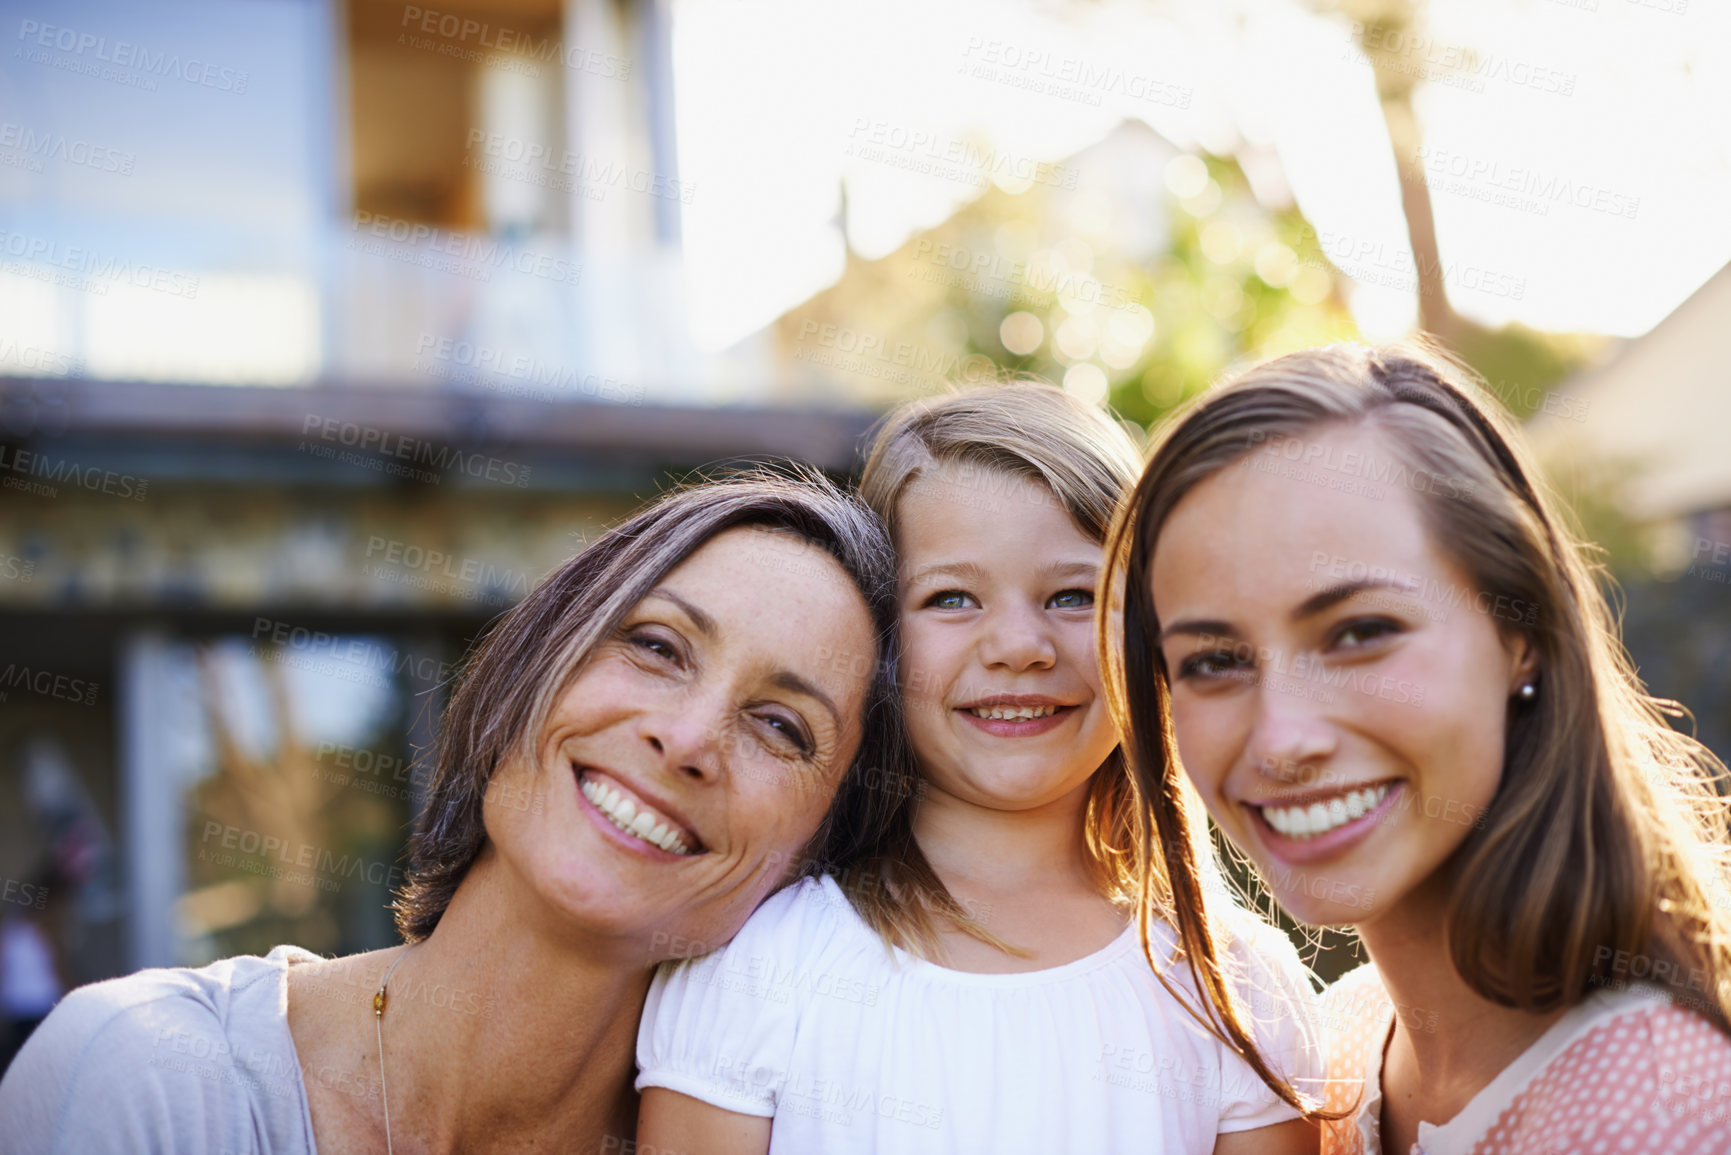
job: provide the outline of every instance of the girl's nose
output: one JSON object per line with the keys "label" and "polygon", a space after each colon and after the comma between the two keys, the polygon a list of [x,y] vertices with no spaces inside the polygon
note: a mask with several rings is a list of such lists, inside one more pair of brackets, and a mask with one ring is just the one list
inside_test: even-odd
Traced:
{"label": "girl's nose", "polygon": [[989,613],[984,621],[985,633],[979,648],[981,660],[986,666],[1014,670],[1049,668],[1056,663],[1056,646],[1042,615],[1018,608],[1002,608]]}

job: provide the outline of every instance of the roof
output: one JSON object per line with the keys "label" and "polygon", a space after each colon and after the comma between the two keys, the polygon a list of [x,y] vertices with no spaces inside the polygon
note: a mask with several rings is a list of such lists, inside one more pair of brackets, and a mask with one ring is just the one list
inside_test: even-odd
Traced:
{"label": "roof", "polygon": [[1630,513],[1647,520],[1731,506],[1731,360],[1724,341],[1731,316],[1731,265],[1726,265],[1646,335],[1624,343],[1612,359],[1564,384],[1557,392],[1571,395],[1577,403],[1534,418],[1528,429],[1547,459],[1568,462],[1573,470],[1597,469],[1621,481],[1622,497]]}

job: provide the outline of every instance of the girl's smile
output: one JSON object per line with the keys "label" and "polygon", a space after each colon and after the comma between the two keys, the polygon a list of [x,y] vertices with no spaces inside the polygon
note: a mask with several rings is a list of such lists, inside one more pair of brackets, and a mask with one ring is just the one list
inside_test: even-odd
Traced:
{"label": "girl's smile", "polygon": [[1002,737],[1029,737],[1047,733],[1061,726],[1073,716],[1078,708],[1076,704],[1064,702],[1042,695],[1018,694],[992,694],[973,699],[956,710],[984,732]]}
{"label": "girl's smile", "polygon": [[[905,695],[910,735],[922,771],[935,792],[982,807],[1018,810],[1049,804],[1083,786],[1116,745],[1119,738],[1100,691],[1093,635],[1094,586],[1102,560],[1100,545],[1086,536],[1052,495],[1041,487],[1006,478],[1001,488],[1007,495],[993,514],[983,515],[953,466],[939,466],[915,479],[900,498],[898,545],[903,567],[901,589]],[[977,470],[967,479],[974,488],[980,484]]]}

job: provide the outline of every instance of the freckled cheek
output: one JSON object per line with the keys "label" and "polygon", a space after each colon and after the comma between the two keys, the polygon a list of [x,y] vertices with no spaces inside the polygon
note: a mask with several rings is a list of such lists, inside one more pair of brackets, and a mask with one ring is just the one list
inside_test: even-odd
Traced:
{"label": "freckled cheek", "polygon": [[551,725],[581,732],[593,731],[638,708],[664,684],[643,674],[622,658],[602,658],[582,674],[568,688],[555,707],[550,718]]}

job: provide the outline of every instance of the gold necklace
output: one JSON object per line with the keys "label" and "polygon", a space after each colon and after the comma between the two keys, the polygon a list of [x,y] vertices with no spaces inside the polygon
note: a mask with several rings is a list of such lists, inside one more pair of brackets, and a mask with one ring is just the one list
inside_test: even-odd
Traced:
{"label": "gold necklace", "polygon": [[387,987],[391,976],[397,966],[418,943],[407,946],[386,971],[379,988],[373,1000],[380,1072],[381,1091],[387,1140],[387,1155],[393,1155],[392,1148],[388,1099],[388,1092],[386,1088],[382,1031],[382,1019],[387,1003]]}

